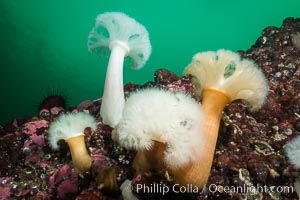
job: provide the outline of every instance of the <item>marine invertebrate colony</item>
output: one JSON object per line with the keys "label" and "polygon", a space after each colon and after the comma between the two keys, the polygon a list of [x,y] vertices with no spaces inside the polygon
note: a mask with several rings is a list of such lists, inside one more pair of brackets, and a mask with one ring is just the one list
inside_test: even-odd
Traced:
{"label": "marine invertebrate colony", "polygon": [[96,130],[97,124],[94,118],[90,115],[86,113],[82,112],[77,113],[61,114],[58,119],[50,124],[49,131],[48,139],[51,145],[54,149],[58,149],[58,144],[56,143],[60,140],[64,140],[68,143],[71,153],[73,163],[76,168],[81,172],[86,172],[90,167],[92,163],[92,159],[87,150],[84,139],[84,129],[89,126],[92,130]]}
{"label": "marine invertebrate colony", "polygon": [[131,58],[131,67],[134,69],[139,69],[146,63],[151,53],[151,45],[149,39],[147,29],[133,19],[122,13],[114,12],[106,12],[108,13],[101,14],[97,17],[95,26],[90,33],[88,39],[88,47],[89,51],[94,51],[101,54],[110,48],[111,52],[107,69],[104,90],[100,112],[103,122],[113,127],[118,123],[121,118],[125,100],[124,96],[123,81],[123,69],[124,57],[128,57]]}
{"label": "marine invertebrate colony", "polygon": [[194,76],[195,84],[196,85],[195,94],[203,96],[202,104],[205,116],[205,121],[203,127],[206,140],[204,144],[205,153],[195,163],[191,163],[183,168],[173,171],[175,181],[183,185],[192,184],[197,187],[202,188],[206,183],[209,176],[218,135],[219,125],[224,107],[232,101],[238,99],[243,99],[248,102],[252,111],[258,110],[264,102],[267,95],[268,88],[266,79],[263,74],[254,63],[247,59],[241,60],[238,54],[225,50],[220,50],[216,52],[209,52],[199,53],[194,56],[191,64],[186,68],[184,73]]}
{"label": "marine invertebrate colony", "polygon": [[202,125],[203,115],[201,105],[188,95],[181,92],[175,93],[155,88],[150,88],[133,93],[129,96],[125,104],[122,119],[113,132],[113,138],[126,148],[139,150],[138,151],[133,164],[138,171],[148,171],[161,170],[167,168],[176,168],[181,167],[188,163],[197,159],[197,156],[203,153],[202,145],[206,138],[203,137],[200,126]]}

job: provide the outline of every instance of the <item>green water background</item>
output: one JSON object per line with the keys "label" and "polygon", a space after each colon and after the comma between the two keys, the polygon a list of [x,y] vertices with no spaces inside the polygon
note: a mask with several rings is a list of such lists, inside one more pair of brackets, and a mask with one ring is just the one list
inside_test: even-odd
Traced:
{"label": "green water background", "polygon": [[141,23],[148,29],[153,49],[151,57],[142,70],[134,71],[127,68],[124,71],[124,83],[131,82],[142,83],[152,80],[154,71],[159,68],[166,68],[180,75],[185,67],[190,61],[192,56],[199,51],[216,50],[222,48],[233,50],[248,50],[260,35],[264,27],[271,26],[281,26],[282,20],[288,17],[300,17],[300,0],[253,0],[249,1],[235,0],[222,1],[194,0],[177,1],[161,0],[144,1],[140,0],[21,0],[0,0],[0,104],[0,124],[4,124],[16,117],[27,115],[37,115],[37,105],[50,88],[59,88],[65,91],[70,98],[69,105],[75,105],[86,99],[94,100],[102,96],[107,60],[87,51],[87,37],[94,24],[96,16],[101,13],[109,11],[118,11],[123,12],[134,18]]}

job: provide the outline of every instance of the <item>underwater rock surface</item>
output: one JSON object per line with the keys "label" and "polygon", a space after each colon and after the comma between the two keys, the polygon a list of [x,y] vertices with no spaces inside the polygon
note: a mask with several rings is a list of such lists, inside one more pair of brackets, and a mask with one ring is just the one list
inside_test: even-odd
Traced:
{"label": "underwater rock surface", "polygon": [[[257,113],[252,113],[247,110],[243,101],[236,101],[226,107],[222,120],[211,173],[206,188],[193,194],[177,192],[179,188],[173,189],[172,178],[166,173],[152,175],[134,172],[131,165],[135,152],[126,150],[120,147],[112,141],[111,136],[112,129],[102,123],[99,114],[102,99],[81,102],[75,109],[54,108],[42,109],[39,116],[16,118],[0,130],[0,199],[29,199],[33,200],[46,199],[122,199],[121,191],[114,192],[113,194],[101,189],[101,183],[97,182],[97,173],[104,169],[113,167],[116,173],[118,187],[127,179],[131,180],[132,191],[138,199],[236,199],[255,199],[270,200],[285,199],[294,200],[298,199],[296,192],[288,191],[300,175],[300,171],[292,167],[283,152],[284,145],[298,135],[300,130],[300,51],[299,44],[300,18],[286,18],[281,27],[268,27],[263,30],[262,34],[251,48],[246,51],[239,51],[242,57],[253,59],[262,69],[268,80],[270,89],[265,105]],[[81,174],[74,169],[68,147],[65,142],[61,142],[59,151],[52,150],[47,142],[48,126],[62,113],[73,112],[84,111],[94,115],[98,122],[98,128],[94,133],[87,127],[85,131],[86,144],[97,164],[88,174]],[[180,77],[169,71],[162,69],[155,72],[153,81],[140,85],[129,83],[125,86],[125,95],[128,96],[132,92],[149,87],[158,87],[173,91],[185,91],[193,96],[193,89],[192,78],[186,76]],[[138,192],[138,183],[149,187],[158,186],[164,186],[170,188],[170,193],[164,194],[160,191],[150,193],[145,192]],[[242,187],[253,187],[266,187],[269,191],[250,190],[244,193],[233,191],[233,188]],[[277,187],[278,191],[270,191],[273,186]],[[225,191],[225,187],[229,187],[230,191]]]}

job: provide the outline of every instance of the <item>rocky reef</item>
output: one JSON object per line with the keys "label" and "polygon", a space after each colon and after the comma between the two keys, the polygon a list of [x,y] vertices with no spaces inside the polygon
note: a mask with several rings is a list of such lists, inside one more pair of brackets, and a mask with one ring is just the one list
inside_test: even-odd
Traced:
{"label": "rocky reef", "polygon": [[[251,48],[246,51],[238,51],[242,57],[252,59],[261,68],[268,80],[269,86],[269,93],[265,104],[260,110],[254,113],[248,111],[243,100],[235,101],[225,108],[222,119],[212,168],[208,183],[204,189],[196,192],[192,189],[173,188],[172,178],[167,172],[155,174],[136,173],[131,165],[135,152],[126,150],[114,142],[111,137],[112,128],[102,123],[99,114],[101,99],[83,101],[74,108],[63,108],[55,105],[51,108],[41,109],[38,116],[16,118],[10,123],[0,128],[0,199],[28,199],[32,200],[49,199],[123,199],[121,190],[112,193],[103,189],[97,179],[100,168],[113,167],[116,173],[116,180],[119,187],[127,179],[132,180],[131,185],[132,191],[138,199],[249,199],[274,200],[285,199],[294,200],[298,199],[294,186],[294,182],[300,175],[300,171],[295,169],[288,161],[283,151],[285,144],[299,135],[300,127],[300,18],[286,18],[281,27],[268,27],[263,30],[262,34]],[[98,164],[97,170],[91,169],[90,173],[82,174],[74,169],[68,147],[65,142],[60,142],[60,151],[55,151],[50,148],[47,138],[49,124],[54,121],[61,113],[88,111],[97,119],[98,127],[94,133],[89,128],[85,128],[85,138],[87,147]],[[186,76],[181,77],[165,69],[158,69],[154,75],[154,80],[141,85],[129,82],[125,87],[125,95],[128,96],[131,92],[150,87],[157,87],[172,91],[185,91],[201,102],[193,93],[192,77]],[[139,183],[152,189],[156,186],[169,188],[169,192],[165,194],[161,191],[154,191],[150,192],[137,190]]]}

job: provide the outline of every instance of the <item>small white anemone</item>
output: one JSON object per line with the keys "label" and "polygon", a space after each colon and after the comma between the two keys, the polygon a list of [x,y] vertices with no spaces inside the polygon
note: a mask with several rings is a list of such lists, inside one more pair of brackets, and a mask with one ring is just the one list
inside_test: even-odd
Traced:
{"label": "small white anemone", "polygon": [[58,149],[57,141],[61,140],[65,140],[68,144],[71,154],[73,163],[75,167],[81,172],[85,172],[89,170],[92,163],[92,159],[88,152],[86,148],[84,137],[84,129],[89,126],[92,130],[92,131],[96,130],[97,126],[96,119],[89,114],[82,112],[77,113],[61,114],[55,121],[51,123],[48,132],[48,139],[50,144],[54,149]]}
{"label": "small white anemone", "polygon": [[58,149],[58,144],[56,143],[60,140],[67,140],[70,138],[75,137],[81,135],[83,135],[84,130],[86,127],[90,127],[93,131],[97,129],[97,123],[94,117],[87,113],[81,112],[77,112],[79,113],[74,113],[62,114],[53,122],[50,124],[48,132],[48,138],[49,142],[53,149]]}
{"label": "small white anemone", "polygon": [[300,168],[300,136],[297,136],[296,138],[289,142],[287,144],[284,149],[285,153],[287,156],[290,163],[296,168]]}
{"label": "small white anemone", "polygon": [[131,184],[132,181],[131,181],[127,179],[121,184],[120,189],[122,192],[122,196],[124,200],[140,200],[133,194],[132,189],[133,188]]}

